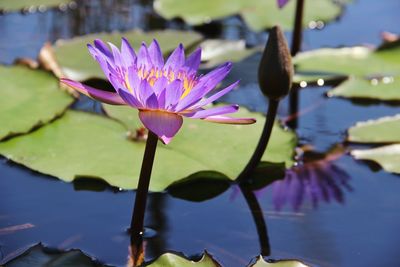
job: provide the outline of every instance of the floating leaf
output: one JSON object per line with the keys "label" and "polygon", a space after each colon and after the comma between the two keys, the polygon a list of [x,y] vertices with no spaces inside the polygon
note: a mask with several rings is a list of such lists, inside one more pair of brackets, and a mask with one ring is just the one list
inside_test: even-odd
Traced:
{"label": "floating leaf", "polygon": [[[155,0],[154,7],[159,14],[167,19],[171,19],[176,17],[180,17],[188,23],[194,25],[208,23],[212,20],[219,19],[229,16],[240,14],[253,31],[260,31],[278,24],[285,29],[290,29],[293,27],[294,13],[296,1],[290,1],[283,9],[279,9],[276,2],[272,0],[268,1],[262,0],[207,0],[197,1],[175,0]],[[311,21],[329,21],[339,16],[341,12],[341,7],[330,0],[310,0],[305,2],[305,8],[304,25],[306,25]]]}
{"label": "floating leaf", "polygon": [[363,122],[359,122],[348,130],[348,140],[353,142],[364,143],[400,143],[400,114],[393,116],[380,118],[376,120],[371,120]]}
{"label": "floating leaf", "polygon": [[0,10],[7,12],[10,12],[22,10],[30,8],[34,8],[35,9],[39,8],[43,9],[49,7],[56,7],[61,5],[65,5],[70,3],[74,1],[72,0],[2,0],[0,3]]}
{"label": "floating leaf", "polygon": [[[400,46],[396,45],[385,49],[379,49],[375,50],[365,47],[351,47],[334,49],[330,48],[319,49],[298,54],[294,60],[298,74],[295,78],[296,82],[303,81],[316,81],[320,78],[327,80],[331,80],[340,77],[350,77],[345,81],[335,88],[328,92],[328,96],[337,96],[349,98],[360,98],[375,99],[387,101],[400,101]],[[319,77],[317,73],[322,73],[325,77]]]}
{"label": "floating leaf", "polygon": [[[0,144],[0,153],[10,159],[37,171],[57,177],[66,181],[71,181],[78,177],[103,179],[111,185],[127,189],[136,188],[144,147],[144,142],[129,141],[126,137],[127,128],[118,122],[98,115],[74,111],[67,111],[63,117],[48,125],[28,135],[14,138]],[[188,119],[184,122],[183,128],[173,141],[167,146],[159,144],[150,187],[151,191],[162,191],[174,182],[200,171],[217,171],[224,174],[230,179],[235,179],[247,162],[255,147],[261,132],[264,119],[262,115],[243,110],[237,115],[243,117],[255,117],[260,122],[249,126],[223,125]],[[293,152],[297,141],[294,133],[283,129],[277,125],[274,129],[267,153],[263,156],[263,161],[280,162],[285,162],[288,167],[293,164]],[[135,111],[126,107],[118,107],[127,109],[127,114]]]}
{"label": "floating leaf", "polygon": [[389,172],[400,174],[400,144],[393,144],[371,149],[359,150],[355,150],[351,151],[351,155],[355,158],[361,160],[368,160],[373,161],[381,165],[383,169]]}
{"label": "floating leaf", "polygon": [[249,266],[250,267],[309,267],[303,263],[295,260],[282,260],[278,261],[270,262],[265,261],[262,256],[259,256],[254,264]]}
{"label": "floating leaf", "polygon": [[338,86],[328,92],[328,96],[333,96],[350,98],[373,99],[387,101],[400,101],[400,76],[392,77],[388,76],[386,77],[382,77],[367,79],[362,78],[358,77],[351,77],[347,80],[342,83]]}
{"label": "floating leaf", "polygon": [[206,61],[202,65],[203,68],[211,68],[228,61],[237,62],[245,59],[253,54],[258,51],[262,51],[262,48],[258,47],[250,48],[246,48],[245,40],[239,40],[235,41],[229,40],[209,39],[211,40],[206,40],[201,43],[200,46],[202,49],[202,61]]}
{"label": "floating leaf", "polygon": [[87,44],[92,43],[94,39],[98,38],[116,45],[120,47],[121,37],[127,38],[135,49],[139,48],[142,42],[150,43],[153,39],[157,39],[163,51],[167,54],[171,52],[181,42],[185,47],[189,48],[200,42],[203,36],[194,32],[170,30],[143,32],[139,30],[130,31],[121,33],[105,33],[91,34],[74,38],[73,39],[57,41],[54,47],[55,60],[56,60],[61,68],[61,71],[70,79],[82,81],[91,78],[103,78],[104,74],[96,61],[92,59],[87,49]]}
{"label": "floating leaf", "polygon": [[[233,179],[241,171],[244,164],[250,156],[259,139],[265,119],[264,116],[258,113],[250,112],[243,108],[237,114],[238,117],[253,117],[257,119],[257,123],[253,125],[224,125],[212,123],[208,123],[200,120],[193,120],[187,119],[178,135],[176,141],[172,142],[167,147],[201,161],[208,160],[206,164],[212,167],[208,170],[215,170],[224,173]],[[293,164],[294,148],[298,142],[294,133],[283,129],[276,122],[267,151],[262,159],[262,161],[279,163],[286,162],[286,167],[290,167]],[[103,104],[104,109],[108,115],[122,122],[129,129],[134,129],[141,124],[137,115],[137,111],[125,106],[115,106]],[[221,167],[221,155],[227,158],[226,169]],[[219,151],[217,153],[209,152],[213,150]],[[235,161],[239,166],[234,163]]]}
{"label": "floating leaf", "polygon": [[179,256],[173,253],[167,253],[163,254],[152,263],[145,266],[154,267],[186,267],[190,266],[199,267],[221,267],[221,265],[216,261],[206,252],[205,252],[202,257],[199,261],[195,261],[189,260],[181,256]]}
{"label": "floating leaf", "polygon": [[40,243],[30,248],[22,254],[14,259],[11,260],[4,265],[4,267],[69,267],[97,267],[106,266],[92,260],[89,256],[85,255],[82,251],[78,250],[61,251],[57,250],[50,249],[43,247]]}
{"label": "floating leaf", "polygon": [[20,66],[16,66],[10,67],[0,66],[0,140],[14,135],[26,133],[36,127],[46,123],[63,113],[66,108],[72,103],[73,99],[64,92],[59,89],[58,82],[53,76],[43,71],[33,70]]}
{"label": "floating leaf", "polygon": [[349,141],[363,143],[399,143],[370,149],[358,149],[351,151],[351,154],[354,158],[362,160],[370,160],[379,164],[387,171],[395,173],[400,173],[400,165],[398,164],[400,161],[400,138],[399,134],[400,130],[400,114],[390,117],[385,117],[375,120],[371,120],[364,122],[359,122],[348,130]]}
{"label": "floating leaf", "polygon": [[393,75],[400,72],[400,46],[389,49],[379,50],[375,50],[365,47],[357,46],[359,47],[331,48],[325,48],[299,53],[294,59],[297,71],[306,72],[323,72],[349,76],[352,75],[354,76]]}

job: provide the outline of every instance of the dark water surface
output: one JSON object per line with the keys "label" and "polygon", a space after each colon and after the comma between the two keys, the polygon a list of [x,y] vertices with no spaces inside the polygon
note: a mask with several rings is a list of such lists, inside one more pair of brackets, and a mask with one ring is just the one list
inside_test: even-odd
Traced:
{"label": "dark water surface", "polygon": [[[400,177],[380,170],[375,166],[354,160],[346,154],[335,161],[308,168],[306,164],[287,173],[292,182],[290,187],[279,181],[256,193],[268,229],[269,245],[272,259],[289,258],[301,259],[313,266],[335,266],[353,267],[378,266],[393,267],[400,266],[398,229],[400,224]],[[73,185],[31,171],[0,158],[0,163],[0,263],[30,245],[39,242],[62,249],[79,248],[103,262],[123,267],[128,261],[129,236],[125,233],[130,221],[134,194],[130,192],[118,192],[112,189],[99,192],[77,190]],[[156,235],[146,240],[146,259],[150,260],[167,250],[179,251],[188,256],[196,256],[206,249],[220,262],[229,267],[244,266],[261,252],[256,226],[247,202],[238,188],[232,186],[228,191],[211,200],[198,203],[177,199],[165,193],[150,194],[145,225],[156,231]],[[123,30],[139,27],[146,29],[164,27],[185,28],[179,22],[166,22],[151,13],[150,5],[132,1],[120,1],[118,5],[110,1],[101,1],[101,5],[94,5],[95,1],[85,1],[86,16],[81,9],[56,10],[24,15],[13,13],[0,16],[0,62],[10,64],[17,57],[35,57],[43,42],[98,31]],[[317,151],[324,152],[344,140],[346,129],[358,121],[399,113],[399,107],[382,103],[353,103],[348,100],[324,97],[328,87],[309,87],[300,91],[299,107],[304,114],[299,117],[297,129],[301,144],[312,144]],[[305,33],[304,48],[308,49],[316,47],[364,44],[378,44],[380,32],[384,30],[399,33],[400,17],[400,2],[396,0],[375,1],[371,0],[358,0],[348,6],[342,18],[328,25],[322,30],[309,30]],[[257,67],[257,55],[235,67],[230,77],[234,79],[243,78],[242,86],[226,97],[226,101],[238,102],[254,110],[262,111],[266,109],[266,103],[257,88],[254,72]],[[221,21],[223,28],[217,35],[229,38],[245,38],[249,44],[260,44],[266,40],[266,33],[255,34],[247,31],[236,17]],[[310,193],[316,184],[325,189],[319,198],[312,198]],[[286,100],[280,107],[281,118],[288,116],[288,105]],[[26,229],[12,232],[1,230],[16,225],[25,225]],[[283,205],[280,213],[275,210],[277,203]],[[286,202],[283,196],[294,196]]]}

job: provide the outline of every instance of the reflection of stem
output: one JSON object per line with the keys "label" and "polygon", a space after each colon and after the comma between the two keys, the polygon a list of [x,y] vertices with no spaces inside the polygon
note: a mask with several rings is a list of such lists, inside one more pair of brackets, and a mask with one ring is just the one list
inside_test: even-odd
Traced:
{"label": "reflection of stem", "polygon": [[291,55],[294,56],[299,52],[301,48],[302,36],[303,15],[304,5],[304,0],[297,0],[296,6],[295,17],[294,27],[293,34],[291,50]]}
{"label": "reflection of stem", "polygon": [[127,267],[135,267],[140,266],[143,264],[144,260],[144,255],[143,236],[139,233],[131,233],[130,251],[130,255]]}
{"label": "reflection of stem", "polygon": [[268,234],[267,230],[267,226],[263,216],[263,213],[258,201],[255,195],[250,189],[245,187],[246,186],[241,185],[240,188],[249,207],[253,217],[257,229],[260,245],[261,254],[262,256],[266,256],[270,255],[270,247]]}
{"label": "reflection of stem", "polygon": [[266,120],[261,137],[260,136],[259,142],[251,158],[248,163],[244,169],[239,175],[237,179],[238,182],[241,183],[245,181],[250,179],[252,173],[259,163],[267,147],[270,138],[276,115],[279,102],[279,100],[269,99],[269,105]]}
{"label": "reflection of stem", "polygon": [[293,85],[293,87],[290,93],[289,98],[289,116],[293,116],[293,119],[287,122],[288,126],[292,128],[292,129],[296,129],[298,126],[298,119],[296,115],[298,112],[299,106],[298,108],[299,102],[298,104],[299,92],[299,86],[297,86]]}
{"label": "reflection of stem", "polygon": [[134,235],[142,233],[143,229],[144,216],[149,185],[151,175],[158,138],[155,134],[149,131],[141,169],[136,195],[133,214],[132,213],[131,228],[131,233]]}
{"label": "reflection of stem", "polygon": [[[297,0],[296,5],[295,18],[293,34],[292,38],[291,51],[291,55],[294,56],[301,50],[302,36],[303,16],[304,4],[304,0]],[[291,91],[289,98],[289,105],[290,111],[288,113],[293,114],[297,113],[298,109],[298,98],[299,96],[298,87],[294,87]],[[297,128],[297,119],[290,121],[289,126],[293,129]]]}

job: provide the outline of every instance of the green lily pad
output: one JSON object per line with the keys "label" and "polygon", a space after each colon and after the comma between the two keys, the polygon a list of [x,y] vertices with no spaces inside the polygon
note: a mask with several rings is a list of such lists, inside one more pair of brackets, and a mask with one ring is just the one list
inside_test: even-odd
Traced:
{"label": "green lily pad", "polygon": [[173,253],[167,253],[163,254],[152,263],[145,266],[154,267],[186,267],[190,266],[201,267],[221,267],[221,265],[216,261],[206,252],[205,252],[202,257],[199,261],[195,261],[189,260],[181,256],[179,256]]}
{"label": "green lily pad", "polygon": [[328,92],[328,96],[332,97],[333,96],[338,97],[351,98],[370,99],[388,101],[400,101],[400,75],[395,77],[383,77],[367,79],[359,77],[351,77],[347,80],[342,83],[338,86]]}
{"label": "green lily pad", "polygon": [[202,40],[202,36],[198,33],[186,31],[169,30],[145,32],[137,30],[125,32],[103,33],[91,34],[74,38],[73,39],[57,41],[55,45],[53,46],[55,58],[65,76],[71,79],[82,81],[92,78],[104,78],[104,75],[99,65],[90,55],[87,49],[87,44],[92,43],[94,39],[101,39],[104,41],[113,43],[119,47],[121,42],[121,37],[127,38],[135,49],[139,48],[142,42],[150,43],[153,39],[157,39],[164,53],[168,54],[181,43],[187,48],[189,48],[197,44]]}
{"label": "green lily pad", "polygon": [[294,63],[296,66],[296,70],[302,72],[322,72],[340,75],[343,76],[357,76],[361,77],[370,76],[393,76],[400,73],[400,46],[382,50],[375,50],[365,47],[357,46],[359,47],[331,48],[324,48],[300,53],[294,57]]}
{"label": "green lily pad", "polygon": [[4,267],[106,267],[106,266],[92,260],[89,256],[85,255],[82,251],[78,250],[71,250],[64,252],[62,251],[49,249],[44,247],[40,244],[38,244],[30,248],[21,255],[11,260],[4,265]]}
{"label": "green lily pad", "polygon": [[[250,125],[226,125],[207,122],[200,120],[187,119],[177,136],[167,147],[190,157],[194,158],[210,166],[209,170],[215,170],[223,173],[232,179],[240,172],[252,153],[257,143],[263,127],[265,117],[259,113],[251,112],[242,107],[236,114],[237,117],[252,117],[257,119],[257,123]],[[288,130],[285,130],[276,122],[266,154],[262,157],[262,161],[278,163],[284,162],[288,168],[293,165],[294,149],[297,143],[297,139],[294,133]],[[105,111],[109,116],[122,122],[128,129],[133,130],[141,125],[140,121],[137,115],[137,111],[126,106],[115,106],[103,104]],[[226,156],[226,168],[221,168],[221,154]],[[209,153],[213,147],[219,153]]]}
{"label": "green lily pad", "polygon": [[[293,27],[294,13],[296,1],[290,1],[283,9],[279,9],[276,1],[272,0],[268,1],[262,0],[207,0],[197,1],[175,0],[155,0],[154,5],[154,9],[162,16],[167,19],[179,17],[189,24],[193,25],[197,25],[210,22],[210,21],[238,14],[240,14],[249,27],[255,31],[260,31],[278,24],[285,29],[290,29]],[[329,21],[334,19],[341,14],[341,7],[330,0],[310,0],[305,2],[305,8],[304,23],[305,27],[310,21]]]}
{"label": "green lily pad", "polygon": [[10,67],[0,66],[0,140],[15,135],[26,133],[34,128],[44,124],[52,120],[63,113],[68,106],[72,103],[73,99],[67,94],[59,89],[58,80],[51,75],[43,71],[33,70],[20,66],[16,66]]}
{"label": "green lily pad", "polygon": [[355,150],[351,151],[351,155],[356,159],[361,160],[368,160],[373,161],[381,165],[383,169],[389,172],[400,174],[400,144],[391,144],[393,145],[388,145],[376,148],[360,150]]}
{"label": "green lily pad", "polygon": [[202,42],[200,46],[202,49],[202,61],[204,62],[202,65],[203,68],[211,68],[224,63],[228,61],[234,62],[238,62],[243,60],[257,52],[262,52],[262,47],[246,48],[245,40],[240,40],[234,41],[230,40],[210,39]]}
{"label": "green lily pad", "polygon": [[22,10],[26,8],[39,8],[39,7],[43,9],[43,7],[55,7],[59,6],[63,4],[68,4],[74,1],[72,0],[4,0],[0,2],[0,10],[7,12],[12,12]]}
{"label": "green lily pad", "polygon": [[[295,77],[295,83],[304,80],[310,82],[314,82],[321,78],[325,80],[333,80],[339,77],[349,77],[347,80],[328,92],[328,96],[336,96],[348,98],[352,98],[373,99],[387,101],[396,101],[400,100],[400,45],[394,45],[385,49],[379,49],[375,50],[365,47],[327,48],[300,53],[293,59],[298,73]],[[323,73],[326,77],[320,77],[314,73]]]}
{"label": "green lily pad", "polygon": [[[71,181],[79,177],[103,179],[111,185],[126,189],[136,188],[144,149],[144,142],[138,142],[130,141],[126,136],[127,128],[117,121],[93,114],[68,110],[63,117],[28,135],[14,138],[0,144],[0,154],[14,161],[37,171],[57,177],[65,181]],[[197,120],[186,119],[183,127],[171,143],[166,146],[159,143],[150,186],[151,191],[162,191],[173,183],[200,171],[216,171],[225,175],[230,179],[234,180],[247,162],[255,147],[261,133],[264,117],[259,114],[243,110],[237,116],[254,117],[259,120],[258,124],[237,126],[216,124]],[[297,142],[295,134],[276,125],[274,129],[268,152],[263,156],[263,161],[280,162],[285,162],[288,167],[293,164],[294,148]],[[127,114],[135,111],[126,107],[118,107],[127,109]]]}
{"label": "green lily pad", "polygon": [[348,140],[353,142],[364,143],[400,143],[400,114],[393,116],[380,118],[376,120],[371,120],[363,122],[359,122],[348,130]]}
{"label": "green lily pad", "polygon": [[303,263],[295,260],[282,260],[278,261],[270,262],[265,261],[262,256],[259,256],[254,264],[249,266],[250,267],[309,267]]}

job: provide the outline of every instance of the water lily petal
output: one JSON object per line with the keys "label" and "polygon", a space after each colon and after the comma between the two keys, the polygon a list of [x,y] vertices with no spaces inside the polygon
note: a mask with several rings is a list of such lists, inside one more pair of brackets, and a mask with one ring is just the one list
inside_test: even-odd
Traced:
{"label": "water lily petal", "polygon": [[122,37],[121,46],[121,54],[127,68],[135,64],[136,58],[136,54],[134,50],[126,38]]}
{"label": "water lily petal", "polygon": [[158,100],[158,109],[165,110],[166,108],[165,109],[166,95],[166,90],[164,90],[157,96]]}
{"label": "water lily petal", "polygon": [[256,122],[257,121],[253,118],[234,118],[225,116],[217,115],[215,116],[209,116],[202,119],[204,120],[217,123],[228,124],[252,124]]}
{"label": "water lily petal", "polygon": [[183,122],[183,118],[176,114],[158,111],[151,111],[139,110],[139,117],[145,127],[157,135],[161,139],[164,144],[168,144],[177,133],[181,127]]}
{"label": "water lily petal", "polygon": [[191,109],[193,109],[192,106],[197,106],[196,104],[202,100],[202,98],[206,95],[206,91],[209,89],[206,87],[197,87],[197,86],[191,90],[188,95],[187,95],[182,99],[181,99],[176,107],[176,111],[179,112],[183,111],[190,108]]}
{"label": "water lily petal", "polygon": [[127,87],[128,91],[138,99],[139,99],[139,95],[141,79],[138,76],[134,68],[135,67],[130,67],[129,66],[127,75],[128,81]]}
{"label": "water lily petal", "polygon": [[209,104],[226,94],[236,87],[239,83],[239,81],[236,81],[236,82],[227,87],[223,89],[206,99],[201,100],[200,102],[196,104],[193,108],[199,108],[201,107]]}
{"label": "water lily petal", "polygon": [[152,66],[152,59],[151,59],[147,48],[145,43],[143,42],[139,50],[137,60],[137,67],[140,68],[144,68],[144,70],[147,70],[151,68]]}
{"label": "water lily petal", "polygon": [[102,40],[98,39],[96,39],[95,41],[94,39],[94,44],[97,49],[104,55],[110,59],[113,59],[112,53],[110,51],[108,47]]}
{"label": "water lily petal", "polygon": [[159,108],[157,95],[154,93],[152,94],[147,98],[146,103],[146,108],[151,109],[157,109]]}
{"label": "water lily petal", "polygon": [[168,85],[168,79],[164,77],[160,77],[162,78],[157,79],[153,86],[153,90],[156,95],[159,95]]}
{"label": "water lily petal", "polygon": [[114,59],[114,63],[117,68],[122,69],[120,68],[125,67],[125,65],[120,53],[119,49],[113,44],[109,42],[110,43],[108,43],[111,48],[112,54]]}
{"label": "water lily petal", "polygon": [[183,92],[182,87],[182,81],[178,80],[176,80],[169,84],[165,90],[165,108],[169,110],[175,107],[176,105],[179,101],[181,97]]}
{"label": "water lily petal", "polygon": [[197,71],[199,67],[201,60],[201,48],[198,48],[188,57],[185,63],[185,67],[189,68],[187,69],[188,73],[192,73]]}
{"label": "water lily petal", "polygon": [[115,92],[110,92],[94,88],[75,81],[68,79],[64,78],[60,78],[60,82],[70,87],[71,88],[76,90],[83,94],[88,96],[92,98],[108,104],[117,105],[124,105],[125,103],[121,97]]}
{"label": "water lily petal", "polygon": [[219,115],[227,114],[236,112],[239,108],[239,106],[237,105],[231,105],[227,106],[224,106],[212,108],[204,110],[202,109],[198,111],[191,113],[189,113],[181,114],[187,117],[194,118],[202,119],[208,117],[212,116]]}
{"label": "water lily petal", "polygon": [[118,89],[117,91],[121,98],[123,99],[124,103],[125,103],[135,108],[137,108],[139,109],[144,107],[144,105],[133,95],[126,91],[122,89]]}
{"label": "water lily petal", "polygon": [[164,60],[163,55],[161,51],[161,49],[157,41],[154,39],[148,48],[148,51],[151,58],[154,66],[160,69],[162,68],[164,64]]}
{"label": "water lily petal", "polygon": [[102,70],[106,77],[109,77],[111,71],[113,71],[113,67],[107,62],[111,59],[109,59],[101,52],[96,48],[89,44],[87,46],[89,51],[92,56],[99,64]]}
{"label": "water lily petal", "polygon": [[277,1],[279,8],[281,8],[285,6],[289,0],[277,0]]}
{"label": "water lily petal", "polygon": [[220,83],[223,78],[228,74],[231,68],[232,63],[228,62],[218,68],[202,77],[199,81],[197,85],[190,91],[188,95],[183,98],[179,103],[177,107],[178,112],[182,111],[196,104],[219,83]]}
{"label": "water lily petal", "polygon": [[181,44],[179,44],[179,45],[173,52],[169,57],[165,64],[164,69],[166,70],[170,69],[173,70],[177,70],[181,68],[185,63],[185,58],[183,45]]}
{"label": "water lily petal", "polygon": [[230,71],[232,67],[232,62],[228,62],[222,65],[221,65],[216,69],[208,73],[200,78],[198,83],[196,86],[200,87],[204,87],[206,88],[205,93],[206,94],[216,87],[227,75]]}
{"label": "water lily petal", "polygon": [[145,104],[147,100],[153,93],[153,89],[150,85],[146,80],[141,80],[139,87],[138,94],[138,98],[143,105],[145,106]]}

